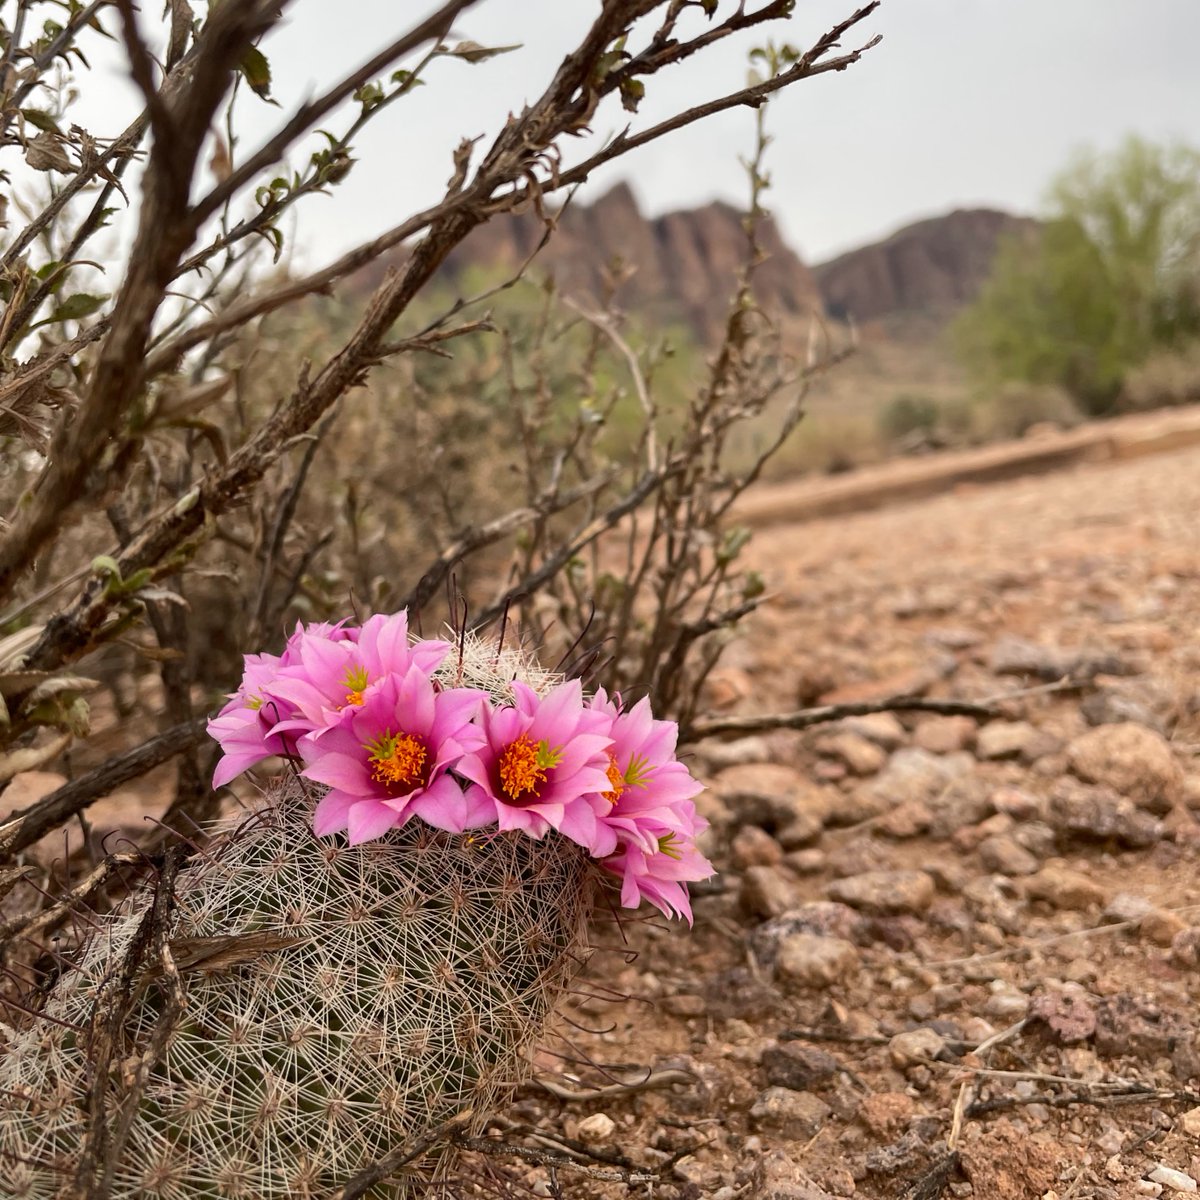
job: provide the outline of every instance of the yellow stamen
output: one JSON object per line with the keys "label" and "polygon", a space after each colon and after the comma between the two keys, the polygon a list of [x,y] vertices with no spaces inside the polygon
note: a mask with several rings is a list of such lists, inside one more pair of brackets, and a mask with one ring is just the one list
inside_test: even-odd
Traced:
{"label": "yellow stamen", "polygon": [[345,695],[343,706],[361,706],[364,701],[364,693],[368,686],[369,680],[367,669],[361,666],[355,666],[347,669],[344,678],[344,686],[348,689]]}
{"label": "yellow stamen", "polygon": [[603,798],[612,805],[616,804],[625,789],[624,776],[617,763],[615,756],[610,752],[608,756],[610,761],[606,771],[608,780],[612,786],[610,791],[602,793]]}
{"label": "yellow stamen", "polygon": [[372,777],[375,781],[388,785],[407,785],[417,782],[421,778],[427,754],[425,747],[417,738],[407,734],[386,735],[371,746]]}
{"label": "yellow stamen", "polygon": [[526,734],[522,733],[502,753],[499,760],[499,772],[502,788],[511,800],[517,801],[527,793],[532,793],[535,799],[538,795],[538,786],[545,781],[546,775],[540,761],[538,745],[532,742]]}
{"label": "yellow stamen", "polygon": [[347,693],[344,700],[344,706],[361,706],[363,703],[363,691],[355,690]]}

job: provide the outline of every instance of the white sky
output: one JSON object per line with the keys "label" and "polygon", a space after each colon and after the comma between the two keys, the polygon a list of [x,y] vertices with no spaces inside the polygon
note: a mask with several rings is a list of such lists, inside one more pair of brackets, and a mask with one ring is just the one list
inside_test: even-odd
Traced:
{"label": "white sky", "polygon": [[[883,235],[908,221],[966,205],[1033,211],[1049,178],[1081,143],[1108,149],[1128,133],[1200,142],[1200,0],[885,0],[880,11],[849,35],[855,45],[880,32],[884,42],[848,71],[798,82],[770,107],[772,206],[793,246],[811,263]],[[313,198],[302,215],[298,241],[305,261],[322,261],[438,197],[450,171],[450,151],[462,136],[491,135],[508,111],[537,96],[598,6],[596,0],[485,0],[461,18],[455,33],[485,44],[521,42],[522,49],[476,66],[443,59],[429,77],[431,84],[383,114],[357,145],[360,162],[332,199]],[[430,0],[295,0],[285,26],[266,43],[282,111],[246,96],[244,145],[248,150],[283,118],[283,113],[437,6]],[[751,144],[752,112],[740,108],[666,139],[598,172],[580,199],[594,198],[619,179],[629,179],[646,211],[656,213],[720,198],[741,202],[746,189],[738,158]],[[642,125],[745,81],[747,50],[763,35],[724,43],[654,81],[635,123]],[[853,0],[797,0],[796,15],[771,34],[803,48],[856,6]],[[95,132],[115,132],[132,99],[114,67],[105,66],[101,108],[111,129],[92,122]],[[628,117],[616,105],[602,109],[593,125],[598,136],[618,130]],[[158,14],[157,0],[143,0],[147,23]],[[583,146],[569,145],[567,162],[583,154]]]}

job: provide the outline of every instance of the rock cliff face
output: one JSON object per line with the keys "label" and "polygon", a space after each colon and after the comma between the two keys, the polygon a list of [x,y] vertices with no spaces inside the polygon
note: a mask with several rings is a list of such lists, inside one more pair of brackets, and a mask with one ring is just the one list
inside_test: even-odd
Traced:
{"label": "rock cliff face", "polygon": [[[709,340],[720,330],[746,246],[739,211],[719,201],[700,208],[651,218],[643,216],[628,185],[620,184],[589,206],[572,205],[559,215],[557,231],[537,260],[537,270],[552,273],[565,293],[596,300],[606,292],[615,259],[631,271],[616,293],[620,305],[650,318],[682,321],[691,326],[702,340]],[[768,257],[756,273],[756,298],[772,313],[789,316],[804,315],[824,308],[811,272],[784,243],[773,223],[767,222],[759,237]],[[470,267],[516,269],[542,238],[543,225],[533,214],[498,217],[471,234],[446,262],[448,277],[459,280]]]}
{"label": "rock cliff face", "polygon": [[957,210],[945,216],[928,219],[906,227],[881,242],[853,250],[813,269],[829,315],[838,319],[852,318],[861,322],[906,313],[947,314],[973,299],[988,275],[999,241],[1009,235],[1030,236],[1038,224],[1034,221],[991,209]]}

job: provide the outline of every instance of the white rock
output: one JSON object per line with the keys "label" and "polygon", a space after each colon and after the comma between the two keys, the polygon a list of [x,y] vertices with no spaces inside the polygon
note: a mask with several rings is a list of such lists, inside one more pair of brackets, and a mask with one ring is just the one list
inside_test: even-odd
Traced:
{"label": "white rock", "polygon": [[615,1122],[605,1113],[595,1113],[581,1120],[576,1130],[580,1139],[588,1143],[595,1144],[606,1142],[612,1135],[616,1127]]}
{"label": "white rock", "polygon": [[1160,1164],[1150,1171],[1146,1177],[1149,1181],[1157,1183],[1176,1192],[1197,1192],[1197,1181],[1189,1175],[1179,1170]]}

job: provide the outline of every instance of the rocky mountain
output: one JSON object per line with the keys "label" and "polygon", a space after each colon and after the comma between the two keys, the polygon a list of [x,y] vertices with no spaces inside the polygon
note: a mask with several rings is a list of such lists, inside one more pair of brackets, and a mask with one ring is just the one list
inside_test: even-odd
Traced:
{"label": "rocky mountain", "polygon": [[[746,248],[741,215],[734,207],[720,202],[652,218],[642,215],[630,187],[621,183],[589,205],[573,204],[558,215],[556,234],[537,258],[537,271],[553,273],[564,292],[599,299],[611,284],[613,264],[619,259],[622,273],[628,272],[616,295],[622,307],[652,318],[685,321],[706,341],[719,331]],[[812,273],[783,241],[773,223],[768,220],[759,234],[767,259],[756,274],[755,289],[760,304],[781,316],[804,316],[824,308]],[[446,272],[458,281],[472,266],[516,270],[542,237],[543,225],[533,213],[495,218],[469,236],[447,261]]]}
{"label": "rocky mountain", "polygon": [[[576,203],[557,213],[555,234],[537,258],[533,273],[552,273],[565,294],[597,302],[615,286],[619,305],[651,322],[683,322],[705,343],[719,336],[746,248],[741,212],[721,201],[652,218],[642,214],[630,186],[621,183],[589,205]],[[860,325],[892,317],[917,326],[921,341],[975,295],[988,273],[999,239],[1009,234],[1029,234],[1037,222],[998,211],[980,209],[956,211],[910,225],[880,242],[859,248],[812,268],[800,260],[768,218],[759,233],[766,257],[754,277],[757,300],[785,324],[823,313],[839,321],[852,316]],[[541,241],[545,226],[535,213],[498,216],[472,233],[448,258],[443,277],[467,294],[520,267]]]}
{"label": "rocky mountain", "polygon": [[862,322],[904,314],[945,315],[973,299],[987,276],[999,241],[1006,236],[1029,236],[1038,225],[1035,221],[995,210],[977,209],[956,211],[909,225],[882,241],[850,251],[813,269],[828,314],[835,319],[853,318]]}

